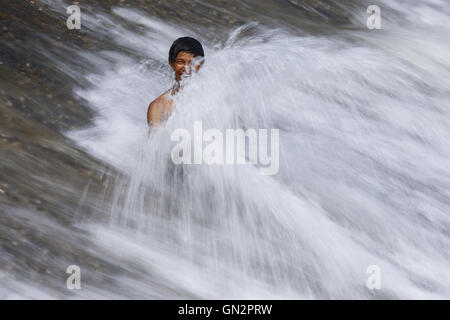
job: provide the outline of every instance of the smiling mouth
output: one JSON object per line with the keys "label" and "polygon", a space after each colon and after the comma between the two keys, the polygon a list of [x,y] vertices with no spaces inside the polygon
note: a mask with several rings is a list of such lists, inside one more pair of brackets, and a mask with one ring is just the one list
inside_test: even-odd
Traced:
{"label": "smiling mouth", "polygon": [[186,71],[181,74],[183,77],[189,77],[194,73],[191,71]]}

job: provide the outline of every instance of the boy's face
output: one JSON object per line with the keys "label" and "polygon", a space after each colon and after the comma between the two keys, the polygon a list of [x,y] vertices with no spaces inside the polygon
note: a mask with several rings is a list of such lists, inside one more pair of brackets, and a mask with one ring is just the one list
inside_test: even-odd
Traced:
{"label": "boy's face", "polygon": [[[174,62],[169,64],[175,72],[176,80],[181,81],[183,73],[186,77],[187,76],[191,75],[193,70],[196,72],[198,71],[203,62],[198,63],[198,59],[195,58],[194,54],[184,51],[178,52],[178,54]],[[197,57],[198,58],[202,57]]]}

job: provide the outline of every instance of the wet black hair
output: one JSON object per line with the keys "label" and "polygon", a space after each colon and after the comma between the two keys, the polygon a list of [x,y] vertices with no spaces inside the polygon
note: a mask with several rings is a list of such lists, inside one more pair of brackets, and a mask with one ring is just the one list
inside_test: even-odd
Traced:
{"label": "wet black hair", "polygon": [[204,57],[204,51],[202,46],[200,42],[197,40],[193,38],[189,37],[182,37],[175,40],[170,49],[169,54],[169,63],[174,63],[179,52],[184,51],[194,54],[194,57],[199,56]]}

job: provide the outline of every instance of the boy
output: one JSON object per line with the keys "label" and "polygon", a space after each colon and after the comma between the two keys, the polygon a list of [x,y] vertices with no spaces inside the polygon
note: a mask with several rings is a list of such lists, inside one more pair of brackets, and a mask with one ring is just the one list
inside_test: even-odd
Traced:
{"label": "boy", "polygon": [[158,126],[161,122],[169,117],[172,112],[173,106],[173,100],[169,97],[169,93],[172,97],[178,90],[183,76],[189,76],[192,72],[193,68],[197,73],[202,63],[193,66],[194,57],[204,57],[204,51],[200,42],[193,38],[189,37],[183,37],[176,40],[172,45],[169,52],[169,63],[175,74],[176,81],[175,86],[167,91],[157,98],[149,105],[147,115],[148,126]]}

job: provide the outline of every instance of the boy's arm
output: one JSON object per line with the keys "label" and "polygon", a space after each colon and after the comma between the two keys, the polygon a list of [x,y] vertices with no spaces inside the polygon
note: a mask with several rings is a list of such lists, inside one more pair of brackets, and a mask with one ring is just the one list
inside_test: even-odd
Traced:
{"label": "boy's arm", "polygon": [[148,108],[147,115],[147,121],[149,126],[155,126],[155,127],[159,125],[161,121],[163,113],[163,107],[162,103],[160,103],[159,99],[157,99],[151,103]]}
{"label": "boy's arm", "polygon": [[172,104],[167,101],[166,96],[170,91],[170,90],[164,93],[150,104],[147,113],[147,121],[149,126],[153,126],[155,127],[159,125],[162,121],[165,115],[170,114],[171,112],[171,105]]}

